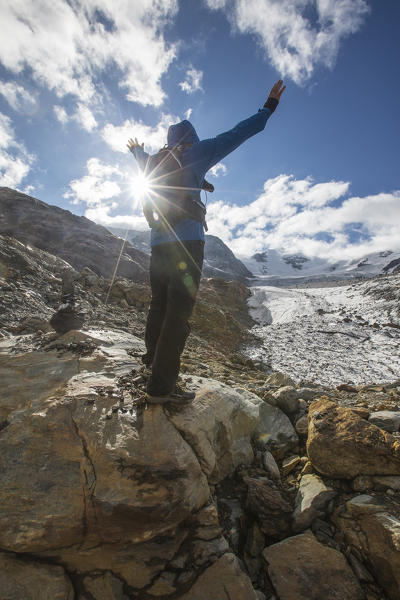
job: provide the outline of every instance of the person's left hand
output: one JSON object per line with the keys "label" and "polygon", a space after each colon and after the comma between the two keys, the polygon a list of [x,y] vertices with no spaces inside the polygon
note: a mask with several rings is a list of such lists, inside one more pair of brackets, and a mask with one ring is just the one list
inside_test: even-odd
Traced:
{"label": "person's left hand", "polygon": [[286,88],[286,86],[283,86],[283,80],[278,80],[273,86],[270,91],[269,96],[270,98],[274,98],[279,101],[281,97],[282,94]]}
{"label": "person's left hand", "polygon": [[133,139],[129,139],[127,145],[128,148],[132,153],[137,147],[141,147],[143,151],[144,149],[144,143],[140,144],[137,139],[136,136],[133,141]]}

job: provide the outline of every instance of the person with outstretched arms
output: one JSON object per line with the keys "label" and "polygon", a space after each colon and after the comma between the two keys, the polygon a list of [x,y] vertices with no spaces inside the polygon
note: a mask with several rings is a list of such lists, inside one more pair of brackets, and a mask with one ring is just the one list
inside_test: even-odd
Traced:
{"label": "person with outstretched arms", "polygon": [[177,383],[180,367],[180,360],[190,329],[188,321],[193,311],[202,271],[205,237],[205,207],[200,198],[200,189],[212,189],[204,177],[210,169],[251,137],[263,131],[269,118],[277,107],[285,87],[281,79],[273,85],[263,108],[231,129],[212,138],[200,140],[192,124],[188,120],[169,126],[166,146],[155,155],[149,155],[137,139],[130,139],[127,144],[150,183],[150,191],[144,202],[144,212],[151,228],[151,248],[150,271],[151,299],[145,333],[146,354],[141,359],[151,372],[148,379],[146,399],[150,403],[173,403],[182,406],[192,402],[195,396],[194,392],[183,390]]}

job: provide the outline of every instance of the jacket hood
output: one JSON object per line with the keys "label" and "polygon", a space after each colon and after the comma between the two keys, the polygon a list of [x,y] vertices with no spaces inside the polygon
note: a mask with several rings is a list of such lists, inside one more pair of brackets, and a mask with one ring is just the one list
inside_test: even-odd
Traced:
{"label": "jacket hood", "polygon": [[195,129],[191,123],[187,120],[183,121],[169,127],[168,134],[167,138],[168,146],[176,146],[183,143],[188,143],[190,144],[197,143],[200,141]]}

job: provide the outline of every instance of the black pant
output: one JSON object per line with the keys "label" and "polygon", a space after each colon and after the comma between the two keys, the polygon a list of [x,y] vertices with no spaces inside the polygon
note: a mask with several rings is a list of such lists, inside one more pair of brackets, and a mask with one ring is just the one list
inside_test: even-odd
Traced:
{"label": "black pant", "polygon": [[148,382],[147,391],[152,395],[164,395],[170,393],[174,388],[180,370],[180,357],[184,349],[185,343],[190,331],[188,320],[192,313],[200,281],[204,250],[204,242],[198,240],[185,242],[171,242],[152,247],[150,266],[150,279],[152,295],[146,327],[145,338],[147,353],[143,358],[143,362],[148,365],[152,364],[152,374]]}

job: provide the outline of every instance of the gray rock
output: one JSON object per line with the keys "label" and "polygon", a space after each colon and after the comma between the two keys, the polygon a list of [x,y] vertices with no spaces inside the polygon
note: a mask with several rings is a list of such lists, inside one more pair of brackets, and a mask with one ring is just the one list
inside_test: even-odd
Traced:
{"label": "gray rock", "polygon": [[377,476],[372,478],[374,486],[378,489],[385,489],[389,488],[396,491],[400,490],[400,476]]}
{"label": "gray rock", "polygon": [[265,381],[265,385],[273,385],[278,387],[287,386],[295,386],[295,384],[294,380],[287,375],[284,374],[277,371],[268,376]]}
{"label": "gray rock", "polygon": [[394,411],[385,410],[376,412],[370,414],[368,421],[373,424],[390,433],[394,431],[398,431],[400,427],[400,411]]}
{"label": "gray rock", "polygon": [[298,435],[305,437],[308,433],[308,419],[307,415],[304,415],[298,419],[295,424],[295,428]]}
{"label": "gray rock", "polygon": [[255,443],[263,443],[268,446],[275,458],[283,458],[287,452],[291,450],[295,451],[298,446],[299,439],[292,424],[286,414],[278,408],[264,402],[260,408],[260,421],[255,430],[254,439]]}
{"label": "gray rock", "polygon": [[359,492],[364,492],[370,490],[373,486],[373,482],[371,477],[362,475],[359,475],[353,480],[352,485],[353,490]]}
{"label": "gray rock", "polygon": [[296,388],[296,393],[298,398],[300,399],[300,398],[306,401],[310,401],[319,396],[324,394],[324,391],[317,388],[300,387],[302,388]]}
{"label": "gray rock", "polygon": [[266,471],[271,479],[276,481],[280,481],[280,473],[279,468],[272,454],[267,449],[263,454],[262,459],[263,465]]}
{"label": "gray rock", "polygon": [[276,406],[277,406],[287,414],[295,413],[298,409],[298,397],[295,388],[290,386],[285,386],[276,391],[272,395],[276,402]]}
{"label": "gray rock", "polygon": [[327,487],[321,478],[313,474],[303,476],[300,482],[300,486],[295,501],[295,510],[293,514],[293,529],[297,532],[303,531],[309,527],[315,518],[324,515],[326,507],[329,502],[336,494],[335,490]]}

